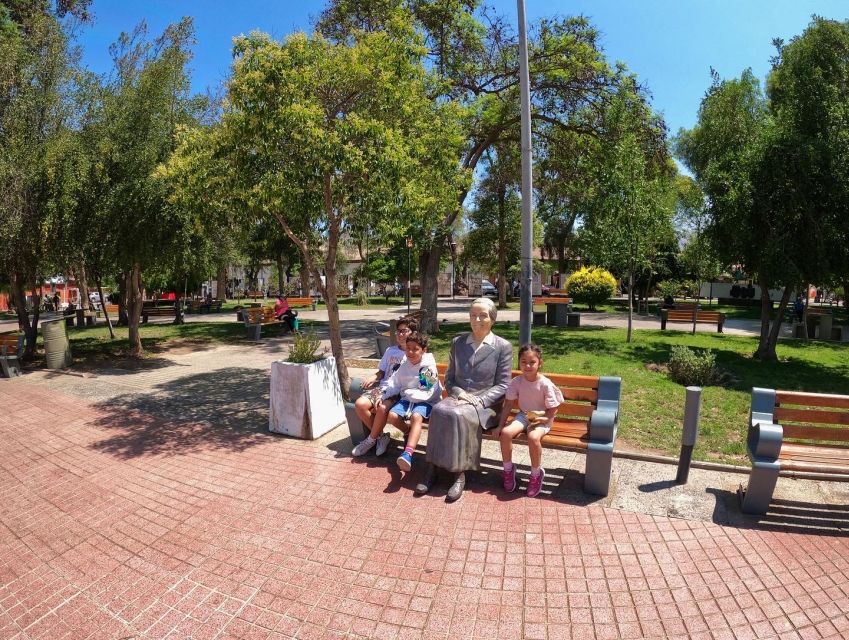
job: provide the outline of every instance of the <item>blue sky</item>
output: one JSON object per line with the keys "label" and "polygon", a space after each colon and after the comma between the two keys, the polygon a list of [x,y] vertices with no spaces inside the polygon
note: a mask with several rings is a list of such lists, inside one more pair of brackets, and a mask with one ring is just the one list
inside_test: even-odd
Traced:
{"label": "blue sky", "polygon": [[[841,20],[849,19],[849,3],[845,0],[525,0],[528,19],[554,15],[587,15],[602,34],[602,44],[610,60],[624,61],[650,91],[654,108],[664,114],[671,132],[695,124],[699,103],[710,82],[709,68],[714,67],[722,77],[738,76],[748,66],[762,79],[768,71],[774,36],[787,40],[803,31],[813,14]],[[280,0],[263,2],[256,0],[148,0],[132,2],[125,0],[93,0],[94,24],[81,32],[80,43],[84,49],[84,61],[95,71],[104,72],[109,69],[108,47],[122,30],[128,31],[144,18],[155,35],[168,24],[187,14],[195,19],[197,38],[193,67],[193,86],[198,92],[221,83],[228,74],[232,36],[258,29],[280,38],[293,31],[307,29],[324,4],[323,0]],[[490,1],[502,13],[515,22],[516,2],[512,0]]]}

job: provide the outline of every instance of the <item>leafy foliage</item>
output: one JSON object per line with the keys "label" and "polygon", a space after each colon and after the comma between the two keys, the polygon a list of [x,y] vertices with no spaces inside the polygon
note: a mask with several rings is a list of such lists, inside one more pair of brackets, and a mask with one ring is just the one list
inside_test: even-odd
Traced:
{"label": "leafy foliage", "polygon": [[311,330],[307,332],[296,332],[293,336],[293,341],[289,353],[288,361],[293,363],[308,364],[321,360],[325,357],[325,353],[319,354],[318,351],[321,345],[321,341]]}
{"label": "leafy foliage", "polygon": [[682,345],[672,346],[670,358],[668,365],[670,376],[672,380],[684,386],[706,386],[717,383],[719,377],[716,362],[716,355],[709,349],[696,351]]}
{"label": "leafy foliage", "polygon": [[616,287],[616,281],[612,274],[603,268],[590,266],[582,268],[571,274],[566,283],[567,292],[576,302],[589,305],[590,310],[595,310],[597,304],[601,304],[614,295]]}

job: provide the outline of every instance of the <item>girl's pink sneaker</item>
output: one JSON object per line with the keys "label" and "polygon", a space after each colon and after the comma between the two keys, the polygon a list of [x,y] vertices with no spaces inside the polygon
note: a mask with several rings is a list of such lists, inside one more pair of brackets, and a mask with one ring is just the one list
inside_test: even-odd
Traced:
{"label": "girl's pink sneaker", "polygon": [[536,497],[540,493],[545,473],[544,469],[541,468],[539,474],[535,476],[532,474],[530,478],[527,490],[527,497]]}
{"label": "girl's pink sneaker", "polygon": [[511,492],[515,490],[517,485],[516,478],[516,466],[512,465],[509,471],[505,469],[502,471],[503,483],[503,487],[505,492]]}

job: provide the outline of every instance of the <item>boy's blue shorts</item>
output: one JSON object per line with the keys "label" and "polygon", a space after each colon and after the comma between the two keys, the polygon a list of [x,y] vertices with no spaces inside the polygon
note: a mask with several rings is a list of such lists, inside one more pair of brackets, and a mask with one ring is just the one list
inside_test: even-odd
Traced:
{"label": "boy's blue shorts", "polygon": [[[416,413],[422,415],[424,419],[428,419],[431,412],[431,405],[424,403],[417,403],[413,404],[411,402],[405,399],[400,399],[389,411],[403,417],[409,417],[412,413]],[[410,409],[411,405],[412,404],[412,409]]]}

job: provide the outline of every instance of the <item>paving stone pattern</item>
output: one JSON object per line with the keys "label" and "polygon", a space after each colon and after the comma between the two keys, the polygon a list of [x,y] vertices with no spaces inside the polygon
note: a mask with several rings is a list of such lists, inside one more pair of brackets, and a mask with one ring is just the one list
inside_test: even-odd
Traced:
{"label": "paving stone pattern", "polygon": [[[218,638],[464,638],[826,638],[849,637],[849,541],[843,536],[769,531],[636,513],[601,505],[503,495],[490,483],[474,482],[459,504],[444,503],[445,486],[432,495],[414,499],[410,489],[417,477],[386,483],[391,461],[351,460],[348,440],[305,442],[274,436],[234,415],[215,416],[216,397],[192,399],[192,387],[146,403],[114,395],[96,400],[26,376],[0,385],[0,638]],[[195,390],[214,387],[214,380],[201,380]],[[247,412],[264,399],[248,398]]]}

